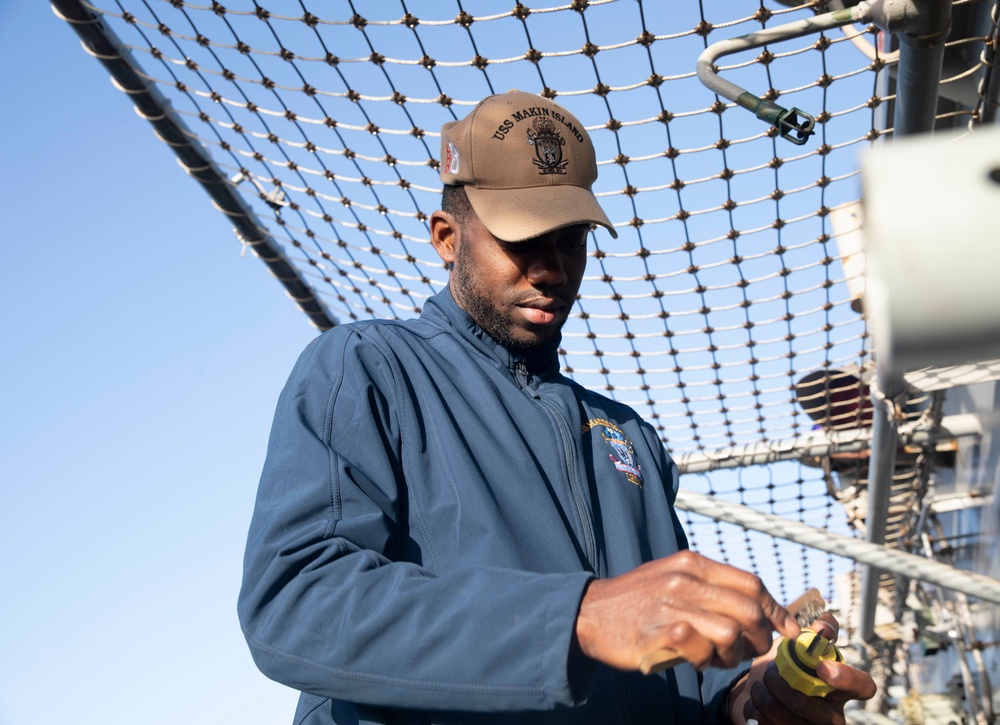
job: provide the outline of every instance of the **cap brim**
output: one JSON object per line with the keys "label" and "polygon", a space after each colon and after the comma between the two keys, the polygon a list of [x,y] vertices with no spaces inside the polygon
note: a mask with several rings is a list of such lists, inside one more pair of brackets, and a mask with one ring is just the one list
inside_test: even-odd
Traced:
{"label": "cap brim", "polygon": [[471,186],[465,187],[471,205],[484,226],[498,239],[511,242],[524,241],[567,226],[586,223],[604,226],[615,239],[618,234],[590,190],[574,185],[561,185],[513,189],[483,189]]}

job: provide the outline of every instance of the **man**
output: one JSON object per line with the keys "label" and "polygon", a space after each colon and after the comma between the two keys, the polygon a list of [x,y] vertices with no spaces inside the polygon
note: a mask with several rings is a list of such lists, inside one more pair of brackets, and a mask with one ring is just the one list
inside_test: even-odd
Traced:
{"label": "man", "polygon": [[[835,664],[819,673],[840,688],[833,699],[799,697],[775,677],[766,654],[749,670],[725,670],[770,649],[773,630],[795,636],[798,626],[752,575],[690,553],[672,505],[677,473],[652,428],[631,409],[578,386],[558,373],[557,346],[585,270],[588,234],[594,224],[615,232],[590,189],[598,174],[593,147],[581,123],[560,106],[532,94],[513,92],[484,99],[466,118],[442,128],[443,209],[430,216],[432,244],[451,270],[449,288],[430,299],[417,321],[366,321],[336,328],[314,340],[301,357],[279,402],[249,538],[239,610],[246,638],[263,672],[302,692],[295,723],[665,723],[783,721],[842,721],[842,700],[870,694],[866,674]],[[662,648],[685,661],[648,677],[637,672],[642,657]]]}

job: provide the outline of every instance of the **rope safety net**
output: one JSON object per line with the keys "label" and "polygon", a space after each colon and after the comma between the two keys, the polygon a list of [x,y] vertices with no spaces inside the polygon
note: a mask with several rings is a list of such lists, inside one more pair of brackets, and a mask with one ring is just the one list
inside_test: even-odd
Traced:
{"label": "rope safety net", "polygon": [[[874,28],[819,34],[728,57],[719,74],[763,97],[808,111],[816,120],[816,133],[806,146],[791,145],[764,123],[704,88],[693,74],[697,57],[712,42],[813,15],[823,7],[704,0],[679,3],[602,0],[533,3],[408,0],[375,3],[274,0],[199,3],[180,0],[105,0],[87,7],[120,37],[140,74],[169,100],[172,112],[245,200],[336,321],[411,317],[446,283],[447,273],[428,242],[427,216],[440,204],[438,130],[443,122],[463,117],[484,96],[516,88],[553,97],[584,123],[596,146],[600,173],[595,190],[621,238],[595,232],[581,295],[566,326],[560,353],[564,371],[580,383],[635,407],[656,429],[682,468],[735,447],[793,439],[817,429],[841,429],[867,426],[867,378],[872,360],[869,329],[851,290],[858,272],[847,267],[838,244],[854,230],[832,222],[859,200],[859,156],[888,132],[884,73],[895,58],[883,55]],[[691,466],[681,486],[823,529],[863,537],[867,457],[858,453],[735,467]],[[681,512],[694,549],[759,574],[780,600],[789,601],[813,585],[835,601],[853,561],[695,513]],[[890,509],[889,545],[903,548],[920,512],[915,503],[933,466],[933,449],[923,448],[897,466]],[[967,40],[988,67],[994,47],[981,37]],[[799,382],[810,373],[840,382],[804,389]],[[934,412],[934,400],[914,398],[910,408]],[[856,48],[859,32],[873,48],[873,61]],[[982,101],[961,120],[975,126]],[[850,629],[849,600],[839,602]],[[858,597],[850,583],[840,599]]]}

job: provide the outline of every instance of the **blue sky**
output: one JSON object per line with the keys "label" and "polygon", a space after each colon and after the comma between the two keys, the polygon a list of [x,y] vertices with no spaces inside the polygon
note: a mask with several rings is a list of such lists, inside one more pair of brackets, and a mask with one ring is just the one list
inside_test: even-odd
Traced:
{"label": "blue sky", "polygon": [[74,33],[42,2],[0,3],[0,97],[4,98],[0,230],[4,252],[0,313],[5,342],[0,349],[0,579],[4,595],[0,596],[0,724],[68,723],[92,724],[289,722],[296,694],[259,675],[242,640],[235,614],[243,544],[276,397],[299,350],[316,334],[259,261],[247,255],[199,186],[188,179],[98,63],[84,54]]}

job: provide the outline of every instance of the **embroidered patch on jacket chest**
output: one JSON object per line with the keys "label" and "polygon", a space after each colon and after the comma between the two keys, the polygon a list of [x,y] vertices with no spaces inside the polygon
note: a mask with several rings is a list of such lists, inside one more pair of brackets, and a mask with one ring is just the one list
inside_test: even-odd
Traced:
{"label": "embroidered patch on jacket chest", "polygon": [[591,419],[582,427],[582,432],[585,433],[598,428],[602,429],[601,434],[602,439],[611,447],[614,452],[607,454],[617,470],[625,474],[627,480],[633,484],[641,487],[643,482],[642,469],[640,465],[636,464],[633,445],[620,428],[610,421],[603,419]]}

